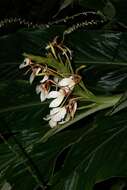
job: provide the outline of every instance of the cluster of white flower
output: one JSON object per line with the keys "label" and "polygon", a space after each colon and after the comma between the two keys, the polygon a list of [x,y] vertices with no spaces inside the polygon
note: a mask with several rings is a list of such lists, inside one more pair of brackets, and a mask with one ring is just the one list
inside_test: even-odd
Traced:
{"label": "cluster of white flower", "polygon": [[27,72],[31,70],[32,72],[30,76],[30,84],[33,82],[36,76],[43,76],[43,77],[40,82],[40,84],[36,86],[36,94],[40,94],[40,98],[41,102],[45,101],[47,99],[52,99],[49,105],[50,110],[50,114],[45,117],[44,119],[49,121],[49,124],[51,128],[55,127],[59,124],[63,124],[65,123],[74,117],[77,108],[77,104],[76,100],[77,99],[72,96],[72,92],[76,84],[80,82],[80,77],[79,75],[71,74],[67,77],[62,78],[57,76],[52,76],[50,72],[50,68],[49,68],[45,65],[33,63],[29,58],[25,58],[24,62],[18,67],[21,69],[29,66],[29,68]]}

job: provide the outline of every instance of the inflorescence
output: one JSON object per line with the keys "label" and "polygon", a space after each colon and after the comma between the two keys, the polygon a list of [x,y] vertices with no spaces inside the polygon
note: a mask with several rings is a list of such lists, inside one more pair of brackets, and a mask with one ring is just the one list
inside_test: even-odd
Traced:
{"label": "inflorescence", "polygon": [[71,63],[72,57],[72,52],[68,47],[64,46],[63,42],[58,42],[58,38],[57,37],[53,40],[54,41],[49,43],[46,47],[47,52],[46,57],[35,56],[31,55],[24,55],[26,56],[23,62],[19,67],[20,69],[27,68],[29,69],[25,72],[28,73],[30,70],[31,72],[30,76],[29,81],[31,85],[36,77],[40,77],[41,79],[39,83],[36,87],[36,93],[40,95],[40,99],[42,103],[48,99],[51,100],[49,104],[50,113],[43,119],[49,121],[49,124],[51,128],[55,127],[55,126],[63,124],[74,118],[75,113],[77,109],[77,101],[81,97],[77,97],[73,94],[75,86],[79,84],[81,80],[81,76],[73,71]]}

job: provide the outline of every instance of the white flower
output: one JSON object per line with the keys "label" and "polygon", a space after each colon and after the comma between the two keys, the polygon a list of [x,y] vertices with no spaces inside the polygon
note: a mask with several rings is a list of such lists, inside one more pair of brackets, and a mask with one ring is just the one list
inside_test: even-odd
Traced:
{"label": "white flower", "polygon": [[40,98],[41,102],[45,101],[48,95],[50,88],[48,84],[49,83],[45,83],[43,84],[37,85],[36,89],[36,93],[39,94],[40,92]]}
{"label": "white flower", "polygon": [[70,76],[70,77],[62,79],[63,80],[59,81],[58,86],[63,87],[69,87],[72,91],[75,85],[76,84],[73,76]]}
{"label": "white flower", "polygon": [[46,116],[48,117],[43,119],[48,120],[49,120],[49,124],[52,129],[53,127],[58,126],[56,125],[60,123],[59,122],[63,120],[65,118],[67,111],[66,107],[64,106],[65,107],[60,107],[54,108],[50,111],[50,115]]}
{"label": "white flower", "polygon": [[33,80],[34,82],[35,77],[41,70],[41,68],[40,67],[36,68],[36,67],[31,70],[34,72],[31,73],[29,81],[30,81],[30,84],[32,84]]}
{"label": "white flower", "polygon": [[59,78],[55,76],[53,80],[56,84],[58,83],[59,79]]}
{"label": "white flower", "polygon": [[69,113],[67,113],[66,117],[61,121],[59,123],[60,125],[63,124],[67,123],[71,118]]}
{"label": "white flower", "polygon": [[19,68],[21,69],[26,67],[31,64],[32,64],[31,60],[29,58],[25,58],[22,64],[20,64]]}
{"label": "white flower", "polygon": [[50,108],[57,107],[60,105],[65,97],[66,96],[67,96],[70,90],[68,89],[70,88],[65,87],[67,88],[62,88],[58,91],[52,91],[48,94],[47,98],[50,99],[50,98],[54,98],[54,99],[50,104],[49,106]]}
{"label": "white flower", "polygon": [[44,75],[43,79],[39,82],[42,83],[46,82],[49,78],[49,76],[48,75]]}

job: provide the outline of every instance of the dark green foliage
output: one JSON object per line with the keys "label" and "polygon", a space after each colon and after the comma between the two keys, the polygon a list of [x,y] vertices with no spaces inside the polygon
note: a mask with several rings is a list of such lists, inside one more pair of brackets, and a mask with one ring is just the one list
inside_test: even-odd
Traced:
{"label": "dark green foliage", "polygon": [[[19,70],[19,65],[23,59],[22,53],[25,53],[45,56],[45,47],[57,34],[62,39],[64,31],[68,29],[68,25],[62,21],[62,25],[58,24],[38,29],[24,29],[18,30],[13,33],[4,35],[0,37],[0,189],[8,182],[13,188],[13,190],[26,190],[43,189],[46,187],[51,190],[102,190],[106,186],[108,190],[125,190],[127,186],[126,178],[127,176],[127,165],[126,161],[127,153],[127,91],[127,49],[126,10],[127,2],[117,0],[97,1],[91,0],[89,1],[82,0],[80,1],[65,1],[60,4],[58,9],[54,11],[54,15],[59,14],[67,8],[78,4],[84,11],[89,10],[103,15],[107,22],[97,28],[79,28],[71,33],[66,35],[64,41],[67,46],[73,50],[73,69],[85,64],[87,67],[79,72],[80,73],[87,88],[97,95],[106,96],[114,95],[114,99],[105,100],[104,110],[100,111],[102,107],[96,107],[85,112],[82,110],[78,113],[75,119],[62,128],[54,129],[50,129],[48,123],[42,119],[49,111],[47,107],[47,103],[41,103],[38,96],[35,92],[35,87],[38,79],[35,80],[33,85],[29,85],[29,78]],[[56,0],[48,7],[50,1],[46,1],[43,15],[47,14],[56,5]],[[109,103],[113,105],[117,94],[121,94],[121,98],[114,107],[110,108]]]}

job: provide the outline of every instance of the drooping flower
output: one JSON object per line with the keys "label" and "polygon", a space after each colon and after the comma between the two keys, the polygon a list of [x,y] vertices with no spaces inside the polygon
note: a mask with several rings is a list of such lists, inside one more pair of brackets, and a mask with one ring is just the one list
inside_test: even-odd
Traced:
{"label": "drooping flower", "polygon": [[58,123],[63,120],[65,118],[67,111],[66,107],[64,106],[65,107],[60,107],[54,108],[49,112],[51,113],[47,116],[48,117],[43,119],[48,120],[49,120],[49,124],[52,129],[54,127],[58,125],[56,124],[60,124]]}
{"label": "drooping flower", "polygon": [[32,72],[29,79],[31,85],[34,80],[36,76],[37,74],[38,76],[38,74],[41,70],[41,68],[39,67],[34,67],[33,69],[32,67]]}
{"label": "drooping flower", "polygon": [[40,92],[40,98],[41,102],[45,101],[47,97],[50,90],[50,86],[48,82],[44,82],[46,83],[43,83],[39,85],[36,86],[36,93],[39,94]]}
{"label": "drooping flower", "polygon": [[63,80],[59,81],[58,86],[63,87],[68,87],[72,90],[74,88],[75,84],[76,84],[73,76],[70,76],[70,77],[62,79]]}
{"label": "drooping flower", "polygon": [[36,61],[33,56],[27,56],[33,59],[31,61],[29,58],[25,58],[23,63],[19,66],[20,70],[22,68],[26,68],[26,75],[29,71],[31,72],[30,79],[30,83],[31,85],[36,76],[41,77],[40,82],[40,84],[36,86],[36,93],[40,95],[41,102],[45,101],[47,99],[51,99],[51,103],[47,106],[50,108],[50,113],[45,119],[49,121],[49,124],[51,128],[55,127],[55,126],[63,124],[74,118],[75,113],[77,108],[77,103],[76,101],[78,97],[75,97],[76,93],[73,94],[73,90],[76,84],[80,83],[81,77],[77,71],[74,73],[72,66],[71,68],[72,51],[67,47],[61,41],[57,36],[53,41],[48,44],[46,48],[47,49],[47,53],[46,55],[48,59],[54,59],[61,64],[63,64],[65,68],[67,66],[66,72],[62,74],[62,68],[57,67],[57,64],[53,66],[53,62],[51,65],[46,61],[45,60],[47,59],[40,59]]}
{"label": "drooping flower", "polygon": [[76,75],[71,76],[67,78],[65,78],[60,81],[59,80],[58,86],[61,87],[67,87],[71,89],[69,90],[73,90],[74,86],[78,83],[80,82],[81,78],[80,76],[75,74]]}
{"label": "drooping flower", "polygon": [[58,91],[52,91],[48,94],[47,98],[50,99],[50,98],[54,98],[54,100],[50,103],[49,107],[52,108],[58,107],[62,102],[64,100],[65,96],[67,96],[68,95],[70,91],[69,88],[65,87],[66,88],[62,88]]}
{"label": "drooping flower", "polygon": [[20,64],[19,67],[21,69],[26,67],[32,64],[31,60],[29,58],[25,58],[23,62],[23,63]]}

